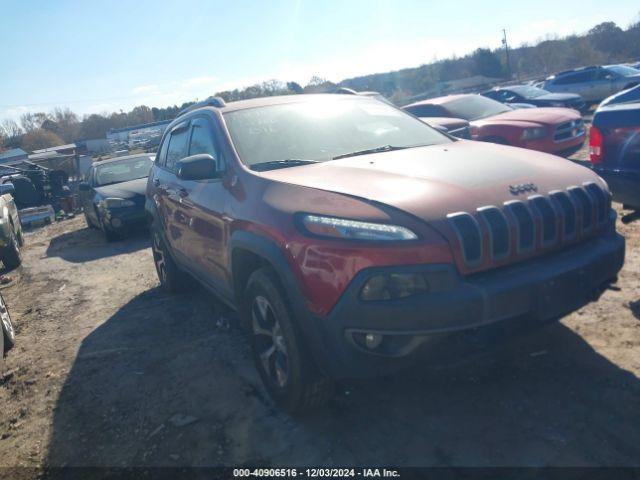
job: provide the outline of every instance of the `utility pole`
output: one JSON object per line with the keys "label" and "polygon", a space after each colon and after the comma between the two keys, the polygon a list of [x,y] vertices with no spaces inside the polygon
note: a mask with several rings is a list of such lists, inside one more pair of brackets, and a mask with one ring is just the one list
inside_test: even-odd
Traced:
{"label": "utility pole", "polygon": [[509,75],[509,79],[511,80],[513,76],[510,61],[508,44],[507,42],[506,29],[503,29],[503,37],[502,42],[504,46],[506,55],[506,59],[507,67]]}

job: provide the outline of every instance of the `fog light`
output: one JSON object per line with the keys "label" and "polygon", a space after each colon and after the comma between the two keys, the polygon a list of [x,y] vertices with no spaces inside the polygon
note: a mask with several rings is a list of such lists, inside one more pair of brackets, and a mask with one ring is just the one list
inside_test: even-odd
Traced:
{"label": "fog light", "polygon": [[382,335],[378,334],[371,333],[367,333],[365,337],[365,343],[366,347],[370,349],[374,349],[378,347],[381,343],[383,338]]}
{"label": "fog light", "polygon": [[360,293],[360,298],[366,301],[389,300],[404,298],[418,294],[427,293],[429,289],[428,285],[423,275],[419,273],[409,273],[405,274],[393,273],[373,276],[366,282]]}
{"label": "fog light", "polygon": [[112,226],[115,228],[120,228],[122,225],[122,221],[118,218],[113,218],[111,221]]}

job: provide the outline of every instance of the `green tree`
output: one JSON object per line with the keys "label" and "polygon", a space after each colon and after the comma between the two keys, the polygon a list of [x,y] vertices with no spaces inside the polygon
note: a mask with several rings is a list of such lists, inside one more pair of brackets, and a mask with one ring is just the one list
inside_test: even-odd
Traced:
{"label": "green tree", "polygon": [[471,57],[473,64],[473,74],[496,78],[500,78],[504,76],[504,70],[498,56],[490,50],[485,48],[479,48],[474,51]]}

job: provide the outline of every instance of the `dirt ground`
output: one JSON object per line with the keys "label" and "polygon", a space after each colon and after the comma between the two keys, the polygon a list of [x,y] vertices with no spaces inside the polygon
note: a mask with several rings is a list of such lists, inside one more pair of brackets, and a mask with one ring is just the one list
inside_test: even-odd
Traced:
{"label": "dirt ground", "polygon": [[159,290],[147,236],[143,233],[109,245],[97,231],[87,229],[80,217],[27,233],[23,267],[8,274],[13,281],[1,289],[10,308],[17,333],[17,346],[8,355],[0,383],[0,466],[116,466],[253,465],[266,466],[305,465],[454,466],[640,465],[640,222],[619,228],[627,238],[627,260],[616,288],[605,292],[601,299],[553,325],[469,360],[445,365],[424,365],[395,377],[343,383],[329,408],[305,418],[293,418],[276,410],[265,394],[251,360],[243,332],[227,327],[226,316],[204,291],[172,297]]}

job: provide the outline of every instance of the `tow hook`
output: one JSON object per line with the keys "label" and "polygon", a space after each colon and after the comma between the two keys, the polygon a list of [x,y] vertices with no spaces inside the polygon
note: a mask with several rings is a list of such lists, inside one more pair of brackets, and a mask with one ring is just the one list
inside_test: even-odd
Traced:
{"label": "tow hook", "polygon": [[624,224],[627,224],[632,222],[633,221],[640,219],[640,210],[634,210],[632,212],[622,216],[620,221]]}

